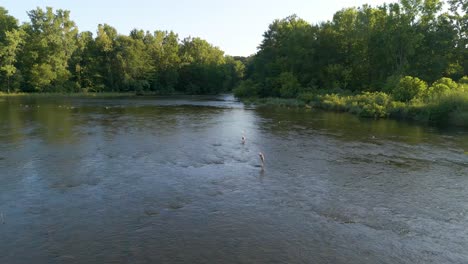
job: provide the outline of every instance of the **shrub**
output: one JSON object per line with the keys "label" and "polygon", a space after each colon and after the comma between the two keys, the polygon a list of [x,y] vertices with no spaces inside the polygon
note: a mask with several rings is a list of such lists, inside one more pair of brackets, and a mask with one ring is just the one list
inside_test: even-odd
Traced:
{"label": "shrub", "polygon": [[279,89],[281,97],[287,98],[291,98],[296,97],[301,87],[300,86],[299,82],[296,77],[295,75],[290,72],[284,72],[279,75],[279,80],[280,89]]}
{"label": "shrub", "polygon": [[402,77],[401,75],[393,75],[387,78],[383,87],[382,91],[388,94],[392,94],[395,87],[397,87]]}
{"label": "shrub", "polygon": [[367,92],[354,96],[348,97],[348,103],[350,111],[351,112],[363,117],[387,117],[389,113],[388,113],[387,109],[392,100],[390,96],[385,93],[381,92],[376,92],[372,93]]}
{"label": "shrub", "polygon": [[235,96],[241,98],[257,97],[258,95],[258,84],[255,83],[251,80],[245,80],[247,81],[242,81],[233,91]]}
{"label": "shrub", "polygon": [[458,83],[461,85],[468,85],[468,76],[465,76],[461,78]]}
{"label": "shrub", "polygon": [[387,117],[389,114],[388,109],[392,101],[392,97],[382,92],[365,92],[357,95],[351,95],[329,94],[318,96],[314,99],[319,101],[318,106],[324,109],[330,110],[341,111],[346,111],[358,115],[362,117]]}
{"label": "shrub", "polygon": [[302,93],[298,95],[298,100],[300,100],[308,104],[309,103],[315,100],[316,100],[317,96],[313,93],[309,92],[305,93]]}
{"label": "shrub", "polygon": [[440,84],[435,84],[429,88],[427,92],[424,94],[426,94],[426,101],[428,101],[427,99],[432,100],[437,100],[443,96],[449,93],[450,89],[447,85],[442,84],[438,83]]}
{"label": "shrub", "polygon": [[468,93],[468,76],[465,76],[461,78],[458,83],[459,85],[459,89],[463,91],[467,91]]}
{"label": "shrub", "polygon": [[396,101],[391,101],[388,106],[388,107],[387,111],[389,116],[397,117],[402,118],[406,117],[408,114],[408,109],[407,104],[402,102]]}
{"label": "shrub", "polygon": [[65,81],[61,87],[57,87],[57,91],[64,91],[70,93],[74,93],[81,92],[82,90],[79,84],[79,83],[71,81]]}
{"label": "shrub", "polygon": [[406,102],[408,102],[413,99],[416,95],[423,93],[427,88],[427,84],[423,81],[416,77],[406,76],[402,78],[401,78],[398,84],[392,91],[393,96],[395,100]]}
{"label": "shrub", "polygon": [[[428,104],[424,105],[421,109],[425,110],[426,118],[429,122],[439,124],[444,124],[451,121],[455,117],[459,115],[468,111],[468,94],[461,91],[455,90],[451,90],[436,100]],[[458,123],[463,119],[458,118]],[[465,127],[468,123],[464,123]]]}
{"label": "shrub", "polygon": [[124,82],[124,83],[123,91],[135,91],[137,94],[149,89],[150,86],[148,81],[144,80],[139,80],[129,79]]}
{"label": "shrub", "polygon": [[454,90],[458,88],[458,84],[456,82],[449,78],[444,77],[434,82],[433,85],[443,85],[447,86],[450,90]]}
{"label": "shrub", "polygon": [[186,93],[194,95],[196,94],[200,94],[201,90],[201,88],[196,84],[189,82],[191,83],[188,83],[185,87],[185,89]]}
{"label": "shrub", "polygon": [[450,92],[458,89],[458,84],[451,79],[450,78],[446,78],[444,77],[434,82],[430,88],[429,88],[421,94],[421,96],[425,102],[435,101],[439,100],[442,96],[448,95]]}
{"label": "shrub", "polygon": [[258,104],[264,106],[271,106],[290,107],[304,107],[305,105],[305,103],[301,101],[296,99],[276,98],[263,98],[259,100],[257,100],[257,102]]}
{"label": "shrub", "polygon": [[337,94],[327,94],[320,97],[321,102],[320,105],[322,108],[330,110],[343,111],[347,110],[346,109],[346,98]]}

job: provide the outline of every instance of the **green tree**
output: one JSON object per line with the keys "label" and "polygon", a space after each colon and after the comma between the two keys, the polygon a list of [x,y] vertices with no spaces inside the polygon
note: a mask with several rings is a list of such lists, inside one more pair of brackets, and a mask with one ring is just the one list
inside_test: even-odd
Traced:
{"label": "green tree", "polygon": [[281,97],[289,98],[293,98],[297,96],[301,88],[299,82],[295,76],[290,72],[284,72],[280,74],[279,79],[280,89],[279,89]]}
{"label": "green tree", "polygon": [[14,17],[10,16],[4,8],[0,7],[0,76],[1,88],[5,87],[7,92],[10,92],[12,80],[14,77],[18,77],[17,74],[18,71],[16,63],[17,61],[17,56],[24,42],[24,38],[25,36],[24,31],[18,28],[17,21]]}
{"label": "green tree", "polygon": [[179,74],[180,62],[179,51],[180,47],[179,42],[179,38],[177,34],[173,32],[161,31],[156,31],[152,34],[147,34],[145,42],[147,42],[148,52],[152,62],[154,71],[151,77],[151,84],[152,90],[164,94],[166,94],[174,92],[179,80]]}
{"label": "green tree", "polygon": [[450,13],[449,16],[457,34],[456,55],[457,65],[459,65],[462,72],[462,76],[468,74],[468,2],[465,0],[448,0]]}
{"label": "green tree", "polygon": [[223,51],[218,48],[199,38],[193,38],[189,37],[184,39],[181,44],[179,52],[181,60],[181,67],[179,73],[179,77],[178,90],[191,94],[210,94],[222,92],[224,87],[225,77],[226,79],[225,70],[226,60]]}
{"label": "green tree", "polygon": [[96,58],[96,47],[92,32],[86,31],[78,34],[77,39],[77,48],[72,56],[70,60],[70,70],[72,74],[72,80],[76,83],[76,87],[84,90],[81,91],[91,91],[95,92],[102,91],[104,88],[102,82],[100,82],[102,79],[97,68],[98,66]]}
{"label": "green tree", "polygon": [[0,8],[0,43],[4,42],[6,39],[6,35],[3,33],[9,31],[16,29],[18,29],[18,23],[17,19],[12,16],[8,14],[8,12],[5,8],[1,7]]}
{"label": "green tree", "polygon": [[28,12],[31,22],[24,27],[27,34],[25,49],[25,53],[22,59],[22,65],[25,69],[27,85],[31,87],[36,91],[60,91],[72,75],[69,70],[69,61],[74,52],[77,47],[76,38],[78,30],[75,24],[69,17],[70,12],[59,9],[54,13],[52,7],[48,7],[45,11],[39,8]]}
{"label": "green tree", "polygon": [[98,73],[97,77],[101,78],[100,82],[110,91],[117,91],[115,78],[118,67],[117,62],[115,49],[117,38],[117,30],[109,25],[105,24],[98,24],[97,35],[95,39],[95,53],[98,65],[96,69]]}
{"label": "green tree", "polygon": [[[9,94],[11,87],[11,80],[17,73],[17,69],[16,65],[18,52],[20,51],[24,42],[24,37],[25,35],[23,29],[12,29],[14,30],[5,32],[6,37],[4,45],[0,46],[0,72],[4,73],[4,78],[6,78],[7,87],[7,91]],[[14,88],[19,90],[19,82],[14,82],[17,84]]]}
{"label": "green tree", "polygon": [[427,88],[427,84],[423,81],[416,77],[406,76],[399,80],[398,85],[394,88],[392,92],[394,99],[401,101],[407,102],[411,100],[419,94],[423,93]]}

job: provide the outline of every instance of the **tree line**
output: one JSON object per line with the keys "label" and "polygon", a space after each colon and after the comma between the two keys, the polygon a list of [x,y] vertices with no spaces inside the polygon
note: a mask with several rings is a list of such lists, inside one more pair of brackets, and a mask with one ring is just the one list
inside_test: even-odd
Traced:
{"label": "tree line", "polygon": [[[316,24],[311,24],[295,15],[282,19],[275,20],[264,34],[258,52],[247,60],[246,78],[235,91],[238,96],[249,97],[272,97],[295,98],[305,93],[329,92],[384,92],[394,95],[394,99],[407,102],[417,95],[426,96],[428,92],[459,87],[452,80],[468,83],[468,66],[468,2],[464,0],[402,0],[397,3],[384,4],[376,7],[365,5],[358,8],[345,8],[335,13],[332,20]],[[427,88],[426,82],[433,85]]]}
{"label": "tree line", "polygon": [[225,55],[223,51],[202,39],[189,37],[182,39],[172,31],[154,31],[132,30],[128,36],[120,34],[111,25],[99,24],[95,35],[88,31],[80,32],[75,23],[71,20],[69,11],[59,9],[54,11],[50,6],[44,10],[39,8],[28,12],[30,21],[20,25],[17,19],[10,15],[5,8],[0,7],[0,91],[7,92],[148,92],[163,94],[179,93],[198,94],[210,94],[231,91],[244,76],[244,64],[238,59]]}

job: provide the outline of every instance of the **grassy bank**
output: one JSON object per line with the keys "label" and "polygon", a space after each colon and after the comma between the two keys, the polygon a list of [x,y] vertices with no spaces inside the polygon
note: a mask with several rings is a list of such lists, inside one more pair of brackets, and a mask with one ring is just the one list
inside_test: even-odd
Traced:
{"label": "grassy bank", "polygon": [[6,93],[0,92],[0,97],[121,97],[136,96],[135,92],[131,93],[109,92],[101,93]]}
{"label": "grassy bank", "polygon": [[329,94],[313,93],[308,93],[300,94],[296,99],[268,98],[245,98],[241,100],[245,103],[261,106],[277,106],[288,107],[313,108],[341,112],[346,112],[367,118],[388,118],[404,120],[410,120],[428,124],[443,125],[450,125],[468,127],[468,92],[458,90],[441,96],[436,99],[425,101],[419,98],[407,102],[395,101],[392,96],[382,92],[351,94],[347,94],[333,93]]}
{"label": "grassy bank", "polygon": [[137,92],[139,93],[131,92],[101,92],[97,93],[93,92],[79,93],[8,93],[0,92],[0,97],[73,97],[106,98],[125,97],[148,96],[171,96],[186,95],[182,93],[163,94],[154,92]]}

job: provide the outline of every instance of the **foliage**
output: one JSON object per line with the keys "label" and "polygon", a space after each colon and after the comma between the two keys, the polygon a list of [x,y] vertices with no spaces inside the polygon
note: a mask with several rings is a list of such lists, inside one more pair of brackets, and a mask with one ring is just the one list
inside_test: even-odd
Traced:
{"label": "foliage", "polygon": [[279,90],[280,92],[280,96],[286,98],[292,98],[296,97],[300,89],[300,85],[297,79],[292,72],[284,72],[279,75],[278,79],[278,83],[280,86]]}
{"label": "foliage", "polygon": [[[357,8],[345,8],[335,13],[332,20],[316,24],[310,24],[295,15],[273,21],[264,34],[258,51],[247,63],[246,78],[254,83],[260,97],[293,97],[302,92],[300,88],[307,89],[343,90],[354,92],[375,92],[381,91],[391,94],[398,100],[406,102],[413,99],[426,89],[425,85],[421,80],[431,83],[444,77],[458,79],[468,74],[468,42],[467,5],[462,0],[450,0],[445,3],[439,0],[423,1],[402,0],[398,3],[385,4],[375,7],[367,5]],[[292,80],[293,75],[298,84],[284,80]],[[285,82],[293,85],[283,87]],[[432,90],[440,90],[439,86]]]}
{"label": "foliage", "polygon": [[450,78],[443,77],[432,84],[432,86],[427,89],[420,94],[420,97],[423,101],[428,102],[438,100],[445,95],[449,95],[451,91],[456,91],[460,86]]}
{"label": "foliage", "polygon": [[449,90],[454,90],[458,88],[458,84],[450,78],[444,77],[438,80],[433,83],[433,87],[435,85],[442,85],[446,86]]}
{"label": "foliage", "polygon": [[328,94],[318,97],[320,101],[318,105],[322,108],[332,110],[349,112],[364,117],[388,117],[388,111],[391,101],[391,97],[383,92],[378,92],[372,93],[368,92],[364,92],[364,93],[352,96],[345,96],[338,94]]}
{"label": "foliage", "polygon": [[395,100],[407,102],[411,100],[417,95],[423,93],[427,88],[427,83],[426,83],[418,78],[416,77],[406,76],[402,78],[401,78],[398,84],[391,92]]}
{"label": "foliage", "polygon": [[244,77],[245,65],[240,61],[246,58],[236,58],[225,56],[223,51],[200,38],[186,38],[181,41],[175,32],[159,31],[152,32],[134,29],[127,35],[119,34],[116,29],[106,23],[98,25],[96,35],[90,32],[79,32],[77,27],[70,17],[70,11],[59,9],[55,11],[49,7],[44,10],[40,8],[28,12],[30,22],[19,26],[16,19],[8,14],[6,10],[0,6],[0,90],[20,92],[133,92],[139,94],[153,93],[158,94],[180,93],[209,94],[231,91]]}
{"label": "foliage", "polygon": [[235,96],[238,97],[248,98],[257,97],[258,95],[258,85],[256,84],[251,80],[245,80],[247,81],[242,81],[233,91]]}
{"label": "foliage", "polygon": [[[311,107],[339,111],[345,111],[364,117],[380,118],[384,117],[403,118],[439,124],[451,122],[468,126],[468,42],[468,4],[460,0],[449,0],[445,3],[439,0],[423,1],[401,0],[397,3],[385,4],[375,7],[365,5],[359,8],[345,8],[335,13],[332,20],[313,25],[294,15],[281,20],[275,20],[266,31],[258,52],[246,62],[246,78],[236,90],[236,96],[242,97],[246,96],[293,98]],[[426,83],[433,83],[430,87]]]}
{"label": "foliage", "polygon": [[68,81],[71,76],[68,63],[77,47],[76,42],[76,36],[78,30],[74,22],[70,20],[69,11],[59,9],[54,13],[53,9],[49,7],[45,10],[38,8],[29,12],[28,13],[31,23],[22,25],[26,33],[24,51],[20,57],[20,69],[25,75],[25,82],[22,86],[28,89],[40,92],[51,91],[56,91]]}
{"label": "foliage", "polygon": [[[435,82],[437,85],[448,84],[453,87],[459,87],[450,90],[438,97],[435,97],[430,100],[422,100],[422,95],[416,96],[413,100],[404,102],[395,100],[391,95],[383,92],[361,92],[352,94],[347,92],[333,93],[327,93],[322,90],[310,91],[299,94],[296,99],[276,98],[260,98],[253,101],[260,105],[272,105],[292,107],[311,107],[333,111],[348,112],[362,117],[373,118],[393,118],[415,120],[421,122],[439,125],[449,124],[468,127],[468,90],[460,89],[464,84],[462,78],[457,84],[449,79],[442,79]],[[240,87],[251,81],[247,80]],[[249,92],[249,89],[245,89],[244,92]]]}
{"label": "foliage", "polygon": [[462,85],[467,85],[468,83],[468,76],[466,76],[462,77],[459,81],[459,84]]}

